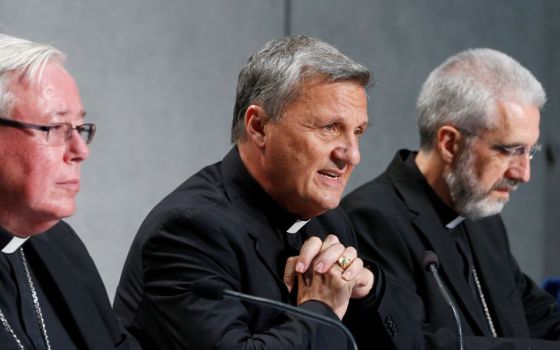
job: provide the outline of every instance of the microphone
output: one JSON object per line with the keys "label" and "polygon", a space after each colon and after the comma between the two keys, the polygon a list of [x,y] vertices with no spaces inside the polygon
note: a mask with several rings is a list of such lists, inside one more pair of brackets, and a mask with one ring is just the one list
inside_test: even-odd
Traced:
{"label": "microphone", "polygon": [[422,264],[425,269],[433,274],[441,294],[445,300],[452,310],[456,323],[458,335],[459,350],[463,350],[464,346],[463,341],[463,337],[461,321],[456,307],[440,277],[438,272],[439,264],[439,260],[436,254],[430,250],[425,251],[422,261]]}
{"label": "microphone", "polygon": [[207,279],[202,279],[193,283],[191,288],[194,294],[202,298],[213,300],[221,300],[225,298],[233,299],[278,309],[291,314],[329,326],[336,328],[342,331],[350,341],[354,350],[358,350],[357,344],[353,336],[346,326],[337,320],[314,312],[274,300],[238,292],[225,288],[221,283]]}

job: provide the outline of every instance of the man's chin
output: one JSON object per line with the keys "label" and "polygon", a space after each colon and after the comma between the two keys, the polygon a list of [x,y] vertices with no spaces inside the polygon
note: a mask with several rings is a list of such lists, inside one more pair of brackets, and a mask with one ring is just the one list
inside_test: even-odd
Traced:
{"label": "man's chin", "polygon": [[510,190],[493,190],[490,195],[491,200],[497,202],[505,203],[509,200],[510,196]]}
{"label": "man's chin", "polygon": [[75,214],[76,208],[76,203],[74,202],[67,205],[56,208],[52,213],[53,218],[55,218],[59,220],[64,219],[70,217]]}
{"label": "man's chin", "polygon": [[505,204],[507,201],[507,199],[503,200],[499,200],[488,197],[484,199],[476,202],[467,203],[463,209],[461,215],[471,220],[477,220],[481,219],[501,213]]}

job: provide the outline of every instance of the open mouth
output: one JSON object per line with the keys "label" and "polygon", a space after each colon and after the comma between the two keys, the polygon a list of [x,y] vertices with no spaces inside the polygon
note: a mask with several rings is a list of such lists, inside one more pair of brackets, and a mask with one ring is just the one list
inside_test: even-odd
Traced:
{"label": "open mouth", "polygon": [[340,174],[335,172],[323,171],[319,171],[319,174],[328,178],[333,179],[337,179],[342,175]]}

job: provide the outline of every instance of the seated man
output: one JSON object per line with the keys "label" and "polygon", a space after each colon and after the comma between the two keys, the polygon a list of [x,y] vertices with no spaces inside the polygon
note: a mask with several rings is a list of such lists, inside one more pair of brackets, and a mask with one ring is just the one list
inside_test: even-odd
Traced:
{"label": "seated man", "polygon": [[425,270],[422,262],[426,251],[431,249],[439,258],[439,272],[456,305],[461,322],[465,349],[489,349],[494,348],[537,349],[560,348],[560,316],[555,307],[555,300],[539,288],[520,269],[510,250],[505,228],[499,213],[518,184],[529,181],[531,159],[538,149],[540,109],[545,104],[545,92],[532,74],[509,56],[491,49],[477,49],[462,52],[450,58],[430,74],[421,91],[417,102],[420,150],[416,152],[405,150],[399,151],[385,173],[347,196],[342,205],[349,214],[357,232],[362,254],[383,266],[389,281],[393,281],[418,323],[422,324],[429,349],[456,348],[458,331],[452,310],[443,299],[431,273]]}
{"label": "seated man", "polygon": [[350,298],[357,300],[349,307],[359,333],[382,349],[393,348],[393,342],[406,349],[422,338],[419,326],[409,327],[407,314],[392,297],[381,272],[374,266],[366,270],[354,247],[356,242],[349,220],[338,206],[345,185],[360,158],[358,143],[368,124],[366,86],[370,79],[369,71],[327,44],[309,37],[299,36],[271,41],[249,59],[239,76],[231,139],[236,145],[221,162],[206,167],[189,179],[157,205],[142,224],[129,252],[118,288],[114,307],[129,330],[149,349],[347,349],[347,341],[343,333],[326,326],[272,309],[232,300],[206,300],[194,294],[191,288],[196,281],[213,280],[232,290],[293,304],[334,319],[342,319],[347,313]]}
{"label": "seated man", "polygon": [[84,122],[85,113],[75,81],[63,67],[64,54],[52,47],[0,34],[0,250],[0,346],[1,350],[18,349],[124,349],[137,348],[137,344],[124,330],[113,313],[103,284],[96,268],[84,245],[70,226],[60,220],[73,214],[76,206],[75,199],[80,187],[80,165],[89,155],[88,144],[92,141],[96,125]]}

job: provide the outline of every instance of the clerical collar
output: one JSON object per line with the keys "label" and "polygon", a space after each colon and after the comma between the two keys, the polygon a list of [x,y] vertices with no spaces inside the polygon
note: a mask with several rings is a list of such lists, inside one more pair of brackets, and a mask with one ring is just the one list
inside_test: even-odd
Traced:
{"label": "clerical collar", "polygon": [[11,234],[4,230],[5,229],[0,228],[0,242],[1,252],[7,254],[11,254],[15,252],[22,244],[26,242],[29,237],[23,238],[18,237]]}
{"label": "clerical collar", "polygon": [[304,226],[310,221],[310,219],[306,220],[300,220],[298,219],[293,225],[288,228],[286,232],[290,234],[294,234],[296,233]]}
{"label": "clerical collar", "polygon": [[465,217],[459,216],[456,217],[456,218],[449,222],[446,226],[446,228],[451,229],[453,229],[462,223],[465,219]]}

